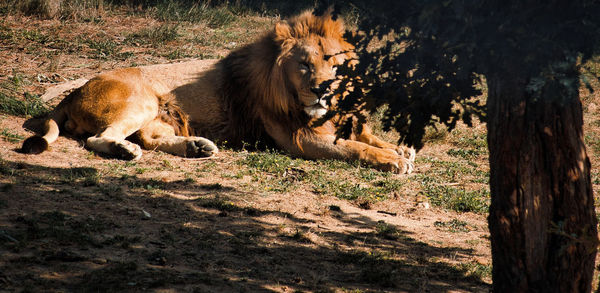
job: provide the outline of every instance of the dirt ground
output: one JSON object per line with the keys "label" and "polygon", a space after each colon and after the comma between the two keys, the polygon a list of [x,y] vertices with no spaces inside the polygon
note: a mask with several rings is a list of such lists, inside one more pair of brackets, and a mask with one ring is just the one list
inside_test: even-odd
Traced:
{"label": "dirt ground", "polygon": [[[225,149],[211,159],[185,159],[154,151],[144,151],[141,161],[129,162],[103,157],[84,148],[81,140],[61,136],[48,152],[35,156],[18,153],[23,138],[32,134],[41,119],[0,113],[0,129],[5,133],[0,141],[0,292],[114,292],[118,291],[185,292],[488,292],[490,288],[491,254],[485,213],[458,212],[432,205],[423,195],[420,184],[435,160],[445,160],[450,146],[445,142],[427,145],[417,156],[424,159],[412,175],[381,175],[401,183],[403,187],[368,205],[315,190],[308,182],[296,178],[315,168],[334,176],[347,177],[358,185],[368,184],[345,169],[331,169],[319,162],[305,162],[281,175],[295,187],[278,191],[268,190],[260,180],[270,180],[272,173],[237,172],[246,167],[238,162],[253,154],[246,151]],[[92,75],[111,68],[180,61],[155,53],[181,47],[188,35],[216,31],[198,24],[183,27],[184,35],[157,48],[124,41],[125,33],[158,25],[155,20],[145,17],[104,16],[101,22],[68,22],[10,15],[0,22],[3,33],[0,43],[0,82],[12,83],[17,75],[26,81],[18,88],[3,87],[17,96],[26,92],[39,95],[47,88],[58,83]],[[98,51],[82,42],[80,38],[109,39],[119,44],[118,54],[98,58]],[[205,48],[198,44],[189,50],[190,58],[201,58],[199,51],[221,56],[237,45],[225,40],[222,45]],[[241,39],[261,27],[268,27],[273,20],[250,20],[254,27],[243,24],[230,28]],[[474,129],[468,131],[485,132],[485,124]],[[594,96],[586,103],[595,111]],[[485,158],[476,163],[487,169]],[[447,182],[447,186],[464,185],[459,182]],[[57,99],[48,102],[55,106]]]}
{"label": "dirt ground", "polygon": [[[316,291],[328,292],[362,290],[358,292],[447,291],[488,291],[486,280],[470,276],[464,263],[489,264],[488,234],[484,215],[459,214],[425,206],[402,195],[376,204],[366,210],[348,201],[300,189],[293,192],[264,194],[249,191],[244,179],[228,179],[218,175],[236,167],[235,158],[245,154],[234,151],[224,151],[209,159],[184,159],[146,150],[141,160],[133,165],[123,161],[98,157],[85,149],[79,141],[60,137],[51,150],[35,157],[18,153],[19,144],[1,141],[2,175],[0,182],[0,268],[0,282],[6,291],[119,291],[146,291],[167,292],[192,291],[196,292],[271,291],[275,292]],[[449,219],[467,220],[470,227],[459,233],[439,228],[436,222],[445,222]],[[16,129],[25,136],[23,118],[7,117],[0,122],[0,127]],[[201,177],[189,180],[186,174],[200,173]],[[210,172],[201,172],[207,164],[212,164]],[[138,174],[143,168],[152,170]]]}

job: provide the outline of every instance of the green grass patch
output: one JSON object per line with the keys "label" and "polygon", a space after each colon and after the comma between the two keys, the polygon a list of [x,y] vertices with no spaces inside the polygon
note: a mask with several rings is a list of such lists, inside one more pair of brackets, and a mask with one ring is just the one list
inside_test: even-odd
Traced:
{"label": "green grass patch", "polygon": [[397,240],[402,236],[400,232],[395,226],[385,223],[386,222],[382,220],[377,222],[376,229],[376,234],[380,237],[390,240]]}
{"label": "green grass patch", "polygon": [[600,155],[600,137],[594,133],[592,132],[587,132],[584,137],[584,141],[587,146],[597,155]]}
{"label": "green grass patch", "polygon": [[49,0],[5,0],[0,2],[0,13],[5,14],[21,14],[37,16],[43,18],[47,18],[70,19],[88,21],[99,18],[105,8],[110,11],[111,1],[97,0],[73,0],[69,1]]}
{"label": "green grass patch", "polygon": [[459,133],[457,133],[455,138],[451,139],[451,143],[456,146],[462,148],[472,149],[479,150],[483,152],[487,152],[487,133],[477,133],[470,135],[462,135]]}
{"label": "green grass patch", "polygon": [[121,45],[115,41],[106,39],[100,40],[89,39],[85,41],[90,49],[94,50],[95,54],[93,57],[100,59],[110,57],[116,55],[120,51]]}
{"label": "green grass patch", "polygon": [[491,279],[492,275],[492,265],[487,265],[481,264],[477,262],[468,262],[459,264],[457,269],[464,272],[466,276],[475,278],[480,280],[483,279]]}
{"label": "green grass patch", "polygon": [[467,181],[476,183],[487,182],[488,178],[488,172],[480,169],[478,164],[471,161],[446,161],[431,157],[418,157],[417,155],[416,165],[430,164],[431,168],[427,174],[416,174],[415,179],[424,183],[432,182],[439,183],[444,183],[463,182]]}
{"label": "green grass patch", "polygon": [[229,25],[239,18],[231,11],[227,5],[215,6],[214,7],[204,3],[181,1],[164,1],[156,5],[153,13],[157,19],[164,21],[184,21],[205,23],[212,28],[224,27]]}
{"label": "green grass patch", "polygon": [[308,185],[307,188],[317,193],[363,203],[367,203],[385,199],[392,193],[398,190],[404,185],[404,181],[394,178],[391,173],[378,171],[368,167],[363,167],[356,163],[349,163],[337,160],[330,160],[308,161],[300,159],[295,159],[276,151],[250,152],[237,163],[246,167],[236,174],[238,178],[249,174],[253,181],[259,183],[263,191],[270,192],[287,192],[299,187]]}
{"label": "green grass patch", "polygon": [[[388,173],[380,172],[369,169],[365,172],[363,167],[359,167],[355,174],[348,176],[335,176],[338,174],[319,170],[314,170],[310,172],[308,181],[313,187],[314,192],[326,195],[331,195],[343,199],[364,202],[372,202],[386,199],[393,192],[399,190],[404,185],[404,181],[391,178]],[[369,180],[355,180],[360,178],[361,173],[368,176]]]}
{"label": "green grass patch", "polygon": [[0,138],[1,136],[3,140],[13,143],[15,143],[19,142],[25,138],[24,136],[20,135],[9,130],[9,129],[4,128],[0,130]]}
{"label": "green grass patch", "polygon": [[218,209],[216,210],[223,211],[236,211],[241,209],[237,206],[231,201],[219,198],[214,198],[216,199],[201,199],[199,205],[205,208]]}
{"label": "green grass patch", "polygon": [[489,206],[490,195],[488,189],[484,188],[472,191],[454,187],[441,185],[426,185],[424,188],[424,192],[433,205],[442,207],[460,212],[466,212],[487,213]]}
{"label": "green grass patch", "polygon": [[357,271],[357,276],[358,280],[365,282],[369,284],[392,288],[395,287],[399,277],[399,271],[403,272],[407,265],[404,261],[395,259],[390,255],[384,251],[375,250],[368,252],[355,250],[357,251],[344,252],[340,252],[336,261],[349,266],[354,266]]}
{"label": "green grass patch", "polygon": [[97,169],[84,167],[76,167],[74,168],[70,168],[65,171],[62,175],[62,179],[64,183],[72,184],[76,183],[80,183],[84,186],[96,186],[100,183],[101,176]]}
{"label": "green grass patch", "polygon": [[446,127],[444,125],[440,124],[441,125],[430,126],[426,127],[424,136],[423,137],[423,142],[426,143],[441,143],[445,141],[447,139],[448,135],[448,131]]}
{"label": "green grass patch", "polygon": [[438,221],[434,222],[434,226],[439,228],[443,228],[446,229],[451,232],[468,232],[472,230],[469,227],[467,222],[456,219],[452,219],[452,220],[446,222]]}
{"label": "green grass patch", "polygon": [[420,182],[423,192],[428,198],[432,205],[461,212],[470,212],[483,213],[487,212],[489,205],[489,190],[487,186],[483,186],[475,190],[470,190],[463,188],[459,188],[454,186],[457,182],[482,184],[489,182],[489,176],[488,172],[479,169],[476,164],[468,162],[455,162],[443,161],[433,158],[419,158],[419,162],[431,164],[431,168],[427,174],[417,174],[414,177],[416,181]]}
{"label": "green grass patch", "polygon": [[0,37],[6,42],[16,44],[24,42],[30,43],[43,44],[49,43],[52,39],[51,37],[38,30],[27,30],[29,29],[21,30],[14,30],[8,27],[2,26],[0,28]]}
{"label": "green grass patch", "polygon": [[39,96],[26,93],[23,99],[19,99],[0,93],[0,112],[6,114],[15,116],[26,117],[32,117],[36,118],[40,117],[47,116],[50,110],[46,106],[44,102],[39,98]]}
{"label": "green grass patch", "polygon": [[159,181],[160,180],[151,179],[147,181],[140,181],[135,179],[137,178],[133,178],[130,182],[129,186],[132,188],[141,188],[147,191],[155,193],[158,193],[165,189],[165,182]]}
{"label": "green grass patch", "polygon": [[447,154],[454,157],[458,157],[469,160],[472,159],[476,158],[484,153],[478,149],[451,149],[447,151]]}
{"label": "green grass patch", "polygon": [[291,158],[287,155],[271,150],[261,152],[254,152],[250,153],[244,158],[238,161],[238,164],[248,167],[248,169],[237,174],[239,176],[250,175],[253,181],[259,183],[264,191],[281,192],[286,192],[292,190],[295,182],[304,180],[306,173],[303,169],[299,167],[303,164],[304,160]]}
{"label": "green grass patch", "polygon": [[195,55],[191,54],[185,50],[184,50],[177,48],[177,49],[170,51],[165,54],[161,55],[164,57],[168,59],[169,60],[173,60],[185,58],[194,56]]}
{"label": "green grass patch", "polygon": [[593,184],[600,184],[600,171],[591,169],[591,180]]}
{"label": "green grass patch", "polygon": [[256,171],[269,173],[276,174],[282,174],[294,166],[298,166],[302,163],[301,160],[295,160],[290,157],[286,155],[273,150],[269,150],[264,152],[254,152],[250,153],[243,159],[239,163],[248,167]]}
{"label": "green grass patch", "polygon": [[12,29],[8,27],[0,25],[0,38],[3,44],[15,48],[21,48],[26,52],[38,56],[46,54],[50,54],[52,53],[41,49],[42,47],[72,52],[77,48],[70,42],[57,35],[52,32],[47,32],[36,29]]}
{"label": "green grass patch", "polygon": [[180,37],[181,35],[179,31],[180,24],[177,23],[173,24],[169,23],[165,23],[152,28],[144,29],[138,32],[132,34],[127,37],[126,41],[130,43],[145,44],[149,44],[157,48],[167,42],[174,41]]}
{"label": "green grass patch", "polygon": [[[359,170],[362,168],[359,163],[358,161],[350,162],[343,161],[341,160],[336,160],[332,159],[330,160],[319,160],[320,166],[330,171],[344,170],[345,171],[354,171]],[[372,169],[374,172],[378,172],[376,170]]]}
{"label": "green grass patch", "polygon": [[342,199],[351,200],[357,200],[359,199],[371,201],[383,200],[387,197],[386,193],[374,187],[358,183],[354,183],[343,179],[337,180],[320,175],[318,173],[314,173],[318,178],[313,181],[314,185],[314,191],[321,194],[332,195]]}

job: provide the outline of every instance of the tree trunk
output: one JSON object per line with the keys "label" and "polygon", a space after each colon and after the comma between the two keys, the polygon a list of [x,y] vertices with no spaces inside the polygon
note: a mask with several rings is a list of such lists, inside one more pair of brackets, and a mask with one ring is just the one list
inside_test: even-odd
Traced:
{"label": "tree trunk", "polygon": [[[527,79],[512,75],[488,76],[488,143],[489,147],[491,202],[489,218],[493,266],[493,292],[590,292],[598,240],[596,219],[590,173],[590,162],[584,145],[582,108],[577,91],[563,91],[560,99],[535,98],[526,90]],[[577,73],[576,69],[570,69],[570,77]],[[547,87],[541,92],[558,91]]]}

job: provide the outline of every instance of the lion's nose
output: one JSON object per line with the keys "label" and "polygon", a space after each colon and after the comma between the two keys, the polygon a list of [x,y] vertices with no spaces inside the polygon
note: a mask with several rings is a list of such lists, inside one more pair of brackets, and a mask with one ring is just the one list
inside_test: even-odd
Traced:
{"label": "lion's nose", "polygon": [[310,89],[316,96],[320,98],[326,93],[327,87],[322,85],[321,86],[315,87],[313,87]]}

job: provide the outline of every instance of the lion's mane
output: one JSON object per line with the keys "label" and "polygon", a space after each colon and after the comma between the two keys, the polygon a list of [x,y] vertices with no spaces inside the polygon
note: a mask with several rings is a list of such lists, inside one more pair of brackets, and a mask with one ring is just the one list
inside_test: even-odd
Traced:
{"label": "lion's mane", "polygon": [[328,15],[321,17],[314,16],[311,12],[306,12],[296,17],[288,20],[289,28],[284,30],[277,26],[257,41],[243,47],[232,52],[216,65],[221,71],[221,83],[218,91],[221,95],[229,123],[224,131],[229,139],[228,143],[235,145],[246,143],[253,144],[260,142],[269,145],[273,143],[266,134],[261,118],[267,116],[280,125],[287,127],[290,133],[310,133],[308,126],[310,117],[303,111],[303,107],[299,101],[296,90],[291,85],[284,69],[281,65],[284,58],[288,58],[291,50],[297,41],[307,38],[320,38],[325,46],[328,41],[334,41],[346,44],[343,37],[344,32],[343,23],[334,20]]}

